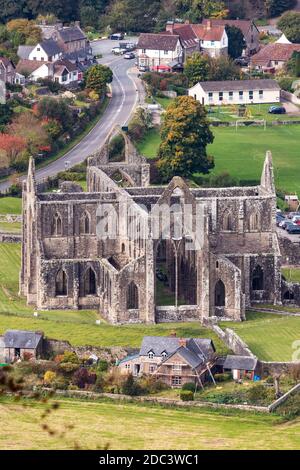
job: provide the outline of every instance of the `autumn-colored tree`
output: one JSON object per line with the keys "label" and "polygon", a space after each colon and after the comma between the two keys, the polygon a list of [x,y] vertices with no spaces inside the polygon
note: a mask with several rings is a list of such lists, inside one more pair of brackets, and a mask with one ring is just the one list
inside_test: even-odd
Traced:
{"label": "autumn-colored tree", "polygon": [[[27,19],[15,19],[8,22],[7,27],[8,32],[15,36],[15,43],[17,45],[25,42],[28,45],[34,45],[38,43],[38,42],[42,40],[42,31],[34,22]],[[14,40],[13,36],[12,39]]]}
{"label": "autumn-colored tree", "polygon": [[93,66],[87,71],[85,79],[86,81],[86,87],[91,90],[94,91],[101,96],[105,93],[107,84],[111,83],[113,78],[113,74],[110,68],[103,65],[99,64]]}
{"label": "autumn-colored tree", "polygon": [[198,52],[194,52],[192,55],[187,58],[185,66],[184,71],[185,76],[187,77],[189,82],[189,86],[193,86],[200,81],[207,81],[209,75],[210,65],[209,57]]}
{"label": "autumn-colored tree", "polygon": [[159,150],[159,155],[158,168],[163,179],[167,181],[174,176],[191,177],[194,172],[208,173],[210,169],[214,166],[213,159],[207,156],[207,145],[213,143],[214,137],[209,127],[205,109],[200,103],[190,96],[183,96],[175,99],[173,103],[169,105],[167,109],[161,131],[161,137],[162,141]]}
{"label": "autumn-colored tree", "polygon": [[49,145],[49,139],[48,135],[41,122],[31,113],[27,112],[28,113],[22,113],[17,117],[13,121],[8,127],[8,133],[13,136],[18,136],[26,141],[27,148],[30,154],[33,155],[37,154],[41,146]]}
{"label": "autumn-colored tree", "polygon": [[13,135],[1,133],[0,136],[0,150],[3,157],[7,162],[9,166],[14,160],[21,152],[25,150],[26,146],[26,140],[18,135]]}

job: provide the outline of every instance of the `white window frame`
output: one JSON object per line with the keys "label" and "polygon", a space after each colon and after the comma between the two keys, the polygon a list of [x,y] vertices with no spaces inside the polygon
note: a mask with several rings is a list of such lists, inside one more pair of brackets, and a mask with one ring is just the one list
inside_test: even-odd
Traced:
{"label": "white window frame", "polygon": [[174,364],[172,365],[172,369],[175,373],[175,371],[177,372],[181,372],[182,370],[182,365],[180,364]]}
{"label": "white window frame", "polygon": [[172,376],[172,385],[175,386],[180,386],[182,383],[182,377],[180,376]]}

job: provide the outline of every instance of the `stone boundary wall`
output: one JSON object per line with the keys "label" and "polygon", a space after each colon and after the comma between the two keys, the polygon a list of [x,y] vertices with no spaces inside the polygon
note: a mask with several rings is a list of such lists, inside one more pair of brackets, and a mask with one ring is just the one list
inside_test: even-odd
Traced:
{"label": "stone boundary wall", "polygon": [[281,90],[281,97],[286,100],[296,105],[300,105],[300,99],[295,96],[294,94],[284,90]]}
{"label": "stone boundary wall", "polygon": [[284,403],[289,397],[294,395],[295,394],[300,392],[300,383],[294,387],[273,403],[269,406],[269,411],[272,412]]}
{"label": "stone boundary wall", "polygon": [[21,234],[17,234],[4,232],[0,232],[0,243],[21,243],[22,241],[22,236]]}
{"label": "stone boundary wall", "polygon": [[230,349],[237,355],[241,355],[256,358],[256,357],[251,351],[246,343],[232,330],[227,328],[223,330],[217,325],[208,321],[203,324],[210,328],[226,345]]}
{"label": "stone boundary wall", "polygon": [[[179,400],[157,397],[141,396],[137,397],[133,397],[126,395],[118,394],[100,393],[76,390],[56,390],[54,394],[61,396],[73,398],[81,398],[95,400],[105,398],[117,401],[121,401],[145,403],[150,403],[175,407],[200,408],[228,409],[257,412],[269,413],[269,408],[260,406],[248,405],[239,405],[219,404],[208,402],[202,402],[192,401],[186,402]],[[49,392],[53,392],[52,389],[43,388],[44,391]]]}
{"label": "stone boundary wall", "polygon": [[156,307],[155,319],[157,323],[186,322],[191,322],[198,321],[199,319],[198,307],[186,306],[173,307],[173,306],[168,307],[167,305],[163,307]]}
{"label": "stone boundary wall", "polygon": [[282,260],[283,264],[296,265],[300,265],[300,242],[293,242],[289,239],[285,237],[278,237],[280,250],[281,250]]}

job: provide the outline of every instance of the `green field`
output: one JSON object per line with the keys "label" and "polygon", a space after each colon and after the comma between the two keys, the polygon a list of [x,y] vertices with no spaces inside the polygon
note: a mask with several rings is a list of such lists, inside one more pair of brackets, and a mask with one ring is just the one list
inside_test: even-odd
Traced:
{"label": "green field", "polygon": [[291,282],[300,283],[300,267],[298,268],[284,268],[282,269],[282,273],[285,278],[288,282]]}
{"label": "green field", "polygon": [[[46,405],[28,401],[25,407],[6,399],[0,399],[0,413],[5,424],[0,433],[0,448],[7,450],[44,450],[73,449],[79,447],[85,449],[134,450],[178,450],[188,449],[192,450],[223,449],[271,449],[300,449],[300,419],[285,424],[278,416],[256,414],[241,412],[216,412],[205,409],[177,409],[126,403],[94,402],[71,400],[58,400],[60,407],[45,420],[40,419]],[[54,432],[53,436],[40,428],[45,424]]]}
{"label": "green field", "polygon": [[4,197],[0,199],[0,213],[1,215],[12,214],[21,214],[22,208],[22,198]]}
{"label": "green field", "polygon": [[21,223],[19,222],[15,222],[11,223],[7,222],[0,222],[0,231],[12,233],[21,233]]}
{"label": "green field", "polygon": [[[274,162],[274,169],[277,187],[292,193],[300,192],[299,164],[300,162],[300,126],[296,125],[287,126],[268,127],[266,131],[261,127],[253,127],[243,128],[239,127],[237,132],[235,128],[212,128],[215,138],[214,143],[208,147],[208,153],[215,157],[215,168],[211,174],[219,174],[226,171],[232,176],[242,180],[259,181],[261,174],[265,157],[266,151],[271,150],[273,154]],[[139,151],[148,158],[153,158],[157,155],[160,139],[158,130],[152,129],[144,140],[139,146]]]}
{"label": "green field", "polygon": [[[222,328],[231,328],[247,343],[253,353],[258,356],[261,360],[270,361],[286,361],[288,362],[293,360],[293,355],[299,348],[295,342],[300,341],[300,317],[289,317],[271,314],[261,313],[247,313],[247,322],[239,323],[223,323]],[[298,361],[300,356],[298,353]]]}

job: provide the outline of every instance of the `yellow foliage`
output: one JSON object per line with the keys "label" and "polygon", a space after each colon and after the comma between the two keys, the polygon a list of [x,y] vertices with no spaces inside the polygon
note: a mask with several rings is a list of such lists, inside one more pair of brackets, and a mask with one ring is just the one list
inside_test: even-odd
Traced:
{"label": "yellow foliage", "polygon": [[50,385],[55,381],[56,377],[56,373],[52,371],[49,370],[45,372],[44,377],[44,382],[46,385]]}

